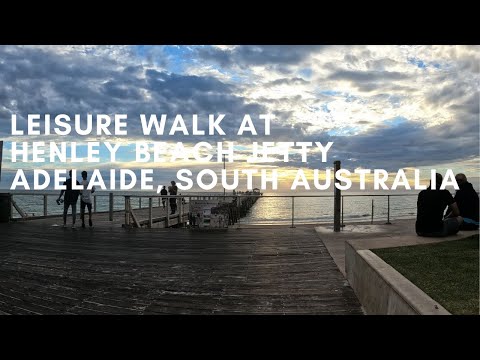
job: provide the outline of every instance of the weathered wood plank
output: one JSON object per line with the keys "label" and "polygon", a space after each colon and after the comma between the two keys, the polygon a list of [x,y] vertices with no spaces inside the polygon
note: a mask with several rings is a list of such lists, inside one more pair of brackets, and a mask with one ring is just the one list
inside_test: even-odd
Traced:
{"label": "weathered wood plank", "polygon": [[195,231],[183,229],[142,229],[102,228],[73,230],[56,227],[47,222],[26,222],[0,225],[0,314],[243,314],[247,313],[270,314],[361,314],[360,304],[336,266],[312,227],[266,227],[246,228],[239,231],[232,229],[220,232]]}

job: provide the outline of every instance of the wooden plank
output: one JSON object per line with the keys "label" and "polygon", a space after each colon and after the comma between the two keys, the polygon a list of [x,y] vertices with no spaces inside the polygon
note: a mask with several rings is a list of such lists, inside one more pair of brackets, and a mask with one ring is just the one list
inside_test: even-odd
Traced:
{"label": "wooden plank", "polygon": [[288,314],[361,314],[360,304],[336,266],[312,227],[261,227],[209,232],[180,229],[142,228],[127,230],[119,228],[66,229],[35,221],[0,225],[0,313],[17,314]]}

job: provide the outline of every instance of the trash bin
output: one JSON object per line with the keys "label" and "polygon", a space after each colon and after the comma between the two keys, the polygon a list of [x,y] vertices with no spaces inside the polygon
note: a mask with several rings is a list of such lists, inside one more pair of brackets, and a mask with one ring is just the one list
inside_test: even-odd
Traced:
{"label": "trash bin", "polygon": [[7,223],[10,221],[11,215],[11,194],[9,193],[0,193],[0,223]]}

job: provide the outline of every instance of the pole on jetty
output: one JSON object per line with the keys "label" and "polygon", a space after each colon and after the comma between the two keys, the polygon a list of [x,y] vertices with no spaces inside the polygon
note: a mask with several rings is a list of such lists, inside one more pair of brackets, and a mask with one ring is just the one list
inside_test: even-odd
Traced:
{"label": "pole on jetty", "polygon": [[129,227],[130,225],[130,196],[125,196],[125,227]]}
{"label": "pole on jetty", "polygon": [[290,228],[295,228],[294,223],[294,199],[295,199],[293,195],[291,198],[292,200],[291,205],[292,203],[292,223]]}
{"label": "pole on jetty", "polygon": [[[225,158],[225,154],[223,154],[223,168],[225,171],[226,167]],[[224,200],[225,202],[226,191],[225,186],[224,189]]]}
{"label": "pole on jetty", "polygon": [[[334,186],[334,232],[340,232],[341,225],[340,220],[341,197],[341,190]],[[339,181],[336,176],[337,171],[340,170],[341,166],[341,162],[339,160],[335,160],[337,161],[334,161],[334,170],[335,184],[340,182]]]}
{"label": "pole on jetty", "polygon": [[374,212],[374,199],[372,199],[372,204],[371,209],[372,207],[371,214],[371,224],[373,224]]}
{"label": "pole on jetty", "polygon": [[345,227],[344,220],[344,197],[342,194],[341,199],[341,227]]}
{"label": "pole on jetty", "polygon": [[148,228],[152,228],[152,212],[153,200],[150,196],[149,201],[149,215]]}
{"label": "pole on jetty", "polygon": [[[109,195],[109,221],[113,221],[113,210],[114,206],[113,205],[113,200],[114,202],[113,192],[110,192]],[[130,199],[129,202],[130,204]]]}
{"label": "pole on jetty", "polygon": [[387,195],[387,220],[386,224],[393,224],[390,221],[390,195]]}

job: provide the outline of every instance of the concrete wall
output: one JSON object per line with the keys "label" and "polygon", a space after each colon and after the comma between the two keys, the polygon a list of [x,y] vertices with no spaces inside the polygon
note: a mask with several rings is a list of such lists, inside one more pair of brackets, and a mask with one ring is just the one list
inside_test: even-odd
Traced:
{"label": "concrete wall", "polygon": [[369,250],[356,250],[352,242],[348,241],[345,244],[345,267],[348,280],[367,314],[384,315],[448,315],[450,313],[397,271],[372,252]]}

